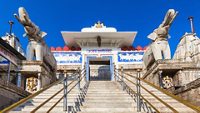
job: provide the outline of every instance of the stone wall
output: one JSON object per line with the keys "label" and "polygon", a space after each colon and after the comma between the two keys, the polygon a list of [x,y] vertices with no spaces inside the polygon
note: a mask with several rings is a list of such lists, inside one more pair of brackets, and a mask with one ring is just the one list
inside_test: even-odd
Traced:
{"label": "stone wall", "polygon": [[174,86],[178,86],[176,87],[180,86],[183,86],[199,78],[199,76],[200,70],[196,69],[183,69],[185,70],[181,70],[176,73],[173,77],[174,82]]}
{"label": "stone wall", "polygon": [[198,106],[200,106],[200,78],[197,79],[189,83],[184,85],[177,89],[172,91],[175,95],[177,95],[185,100],[187,100],[192,103]]}
{"label": "stone wall", "polygon": [[16,102],[23,98],[28,96],[29,95],[31,94],[29,93],[27,92],[23,90],[25,89],[20,88],[15,85],[11,83],[7,84],[7,82],[8,81],[0,80],[0,110],[14,103],[15,102]]}
{"label": "stone wall", "polygon": [[[174,94],[179,96],[185,100],[189,101],[194,104],[199,106],[200,104],[200,79],[199,72],[200,74],[200,69],[196,64],[196,63],[188,61],[170,60],[166,60],[162,61],[162,60],[154,63],[150,69],[144,74],[143,78],[157,86],[162,87],[171,92]],[[164,87],[167,86],[167,85],[163,83],[163,78],[167,76],[173,81],[170,81],[171,86],[169,87]]]}
{"label": "stone wall", "polygon": [[111,78],[110,65],[90,65],[90,80],[111,80]]}
{"label": "stone wall", "polygon": [[0,88],[0,99],[1,97],[0,102],[0,110],[1,110],[6,107],[14,103],[15,102],[16,102],[22,98],[22,97],[14,93],[9,91],[2,88]]}

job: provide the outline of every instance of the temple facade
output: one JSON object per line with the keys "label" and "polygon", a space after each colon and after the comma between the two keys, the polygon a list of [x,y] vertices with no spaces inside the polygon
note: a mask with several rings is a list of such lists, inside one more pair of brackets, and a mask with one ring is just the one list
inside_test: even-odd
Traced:
{"label": "temple facade", "polygon": [[[9,99],[13,102],[20,98],[23,98],[43,88],[64,77],[68,74],[71,78],[76,73],[78,69],[82,70],[86,69],[86,81],[116,81],[115,71],[122,72],[136,77],[139,74],[142,79],[147,81],[158,87],[166,90],[196,105],[200,105],[198,100],[199,96],[199,86],[200,82],[199,75],[200,70],[199,65],[199,38],[193,33],[187,33],[183,35],[172,59],[162,59],[154,61],[148,68],[145,67],[143,57],[148,48],[139,46],[132,46],[137,33],[136,31],[131,31],[125,32],[119,31],[115,28],[111,27],[106,27],[102,22],[98,22],[93,26],[84,28],[77,32],[61,31],[64,41],[66,45],[63,47],[50,47],[50,54],[55,58],[38,61],[28,61],[25,57],[24,53],[21,49],[21,46],[17,38],[8,40],[9,38],[5,36],[2,41],[2,45],[7,44],[6,48],[2,49],[2,51],[8,50],[6,54],[1,53],[3,60],[0,62],[1,66],[1,79],[0,83],[4,85],[11,84],[10,88],[16,90],[17,98],[7,97],[6,92],[8,91],[3,91],[4,96],[3,98]],[[0,109],[10,104],[3,101]],[[14,51],[17,54],[10,58],[11,55],[8,55]],[[8,70],[4,69],[12,64]],[[127,75],[123,75],[127,78],[131,78]],[[52,62],[53,66],[48,64]],[[16,59],[11,58],[18,58]]]}
{"label": "temple facade", "polygon": [[127,69],[138,68],[142,68],[142,59],[144,52],[145,48],[138,46],[135,49],[132,45],[136,36],[137,32],[133,31],[127,32],[119,32],[116,28],[103,26],[103,23],[97,22],[94,26],[90,27],[84,28],[79,32],[71,32],[63,31],[61,32],[66,45],[65,47],[51,47],[51,51],[52,51],[57,62],[57,68],[58,72],[67,71],[75,69],[79,67],[82,68],[86,67],[87,73],[87,80],[114,80],[114,76],[113,74],[114,68],[121,68],[122,65]]}

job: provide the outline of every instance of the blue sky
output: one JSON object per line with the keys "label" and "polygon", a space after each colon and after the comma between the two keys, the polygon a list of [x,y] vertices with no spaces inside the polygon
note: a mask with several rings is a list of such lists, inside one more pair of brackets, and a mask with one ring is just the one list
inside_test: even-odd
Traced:
{"label": "blue sky", "polygon": [[139,45],[144,46],[148,45],[151,41],[146,36],[156,28],[157,28],[162,21],[165,15],[166,11],[170,8],[176,9],[179,13],[172,26],[170,30],[171,39],[169,41],[172,53],[174,53],[176,47],[180,39],[186,32],[190,32],[190,27],[189,23],[187,19],[190,16],[194,16],[195,29],[198,37],[200,33],[199,25],[200,27],[200,10],[199,12],[200,0],[0,0],[0,37],[10,30],[9,29],[8,21],[12,19],[15,23],[13,31],[19,38],[22,44],[24,49],[25,49],[28,42],[26,38],[22,37],[24,31],[23,27],[19,24],[13,16],[14,13],[17,13],[18,7],[22,6],[25,7],[29,14],[31,19],[36,25],[40,26],[41,30],[46,32],[49,34],[44,38],[49,46],[64,46],[64,42],[61,35],[60,31],[80,31],[84,27],[88,27],[92,25],[99,20],[103,22],[107,26],[116,27],[118,31],[137,31],[138,33],[135,40],[133,44],[135,46]]}

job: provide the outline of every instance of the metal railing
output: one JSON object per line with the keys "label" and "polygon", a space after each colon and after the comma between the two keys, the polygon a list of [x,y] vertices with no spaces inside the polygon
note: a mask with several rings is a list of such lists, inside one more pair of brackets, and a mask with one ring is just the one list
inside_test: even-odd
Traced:
{"label": "metal railing", "polygon": [[57,84],[61,83],[64,79],[62,79],[53,83],[48,86],[47,86],[33,94],[23,99],[22,99],[19,101],[6,108],[1,111],[0,112],[1,113],[5,113],[10,111],[14,109],[15,108],[16,108],[21,105],[28,101],[29,100],[33,98],[46,90]]}
{"label": "metal railing", "polygon": [[[64,90],[64,93],[62,97],[53,105],[52,106],[47,112],[50,112],[64,97],[64,109],[62,110],[66,111],[67,109],[67,95],[73,88],[74,90],[74,87],[78,85],[79,91],[80,89],[80,84],[81,80],[85,77],[86,73],[86,72],[85,68],[81,70],[80,69],[80,68],[76,71],[78,75],[76,80],[74,80],[68,84],[67,85],[68,77],[69,76],[66,76],[58,81],[57,81],[46,87],[31,95],[26,98],[22,99],[21,100],[6,108],[1,111],[0,112],[1,113],[5,113],[10,111],[14,109],[27,102],[31,99],[32,99],[43,92],[47,90],[53,86],[55,85],[63,82],[64,86],[63,84],[64,87],[62,88],[46,100],[39,105],[34,109],[30,112],[33,113],[34,113],[38,110],[43,106],[57,95]],[[72,85],[72,84],[76,82],[77,80],[77,83],[70,88],[68,92],[67,89],[67,88]]]}
{"label": "metal railing", "polygon": [[[85,69],[81,71],[78,71],[78,75],[79,74],[77,83],[74,85],[68,90],[68,88],[72,83],[71,81],[71,83],[67,85],[67,76],[65,79],[63,85],[64,83],[64,94],[50,109],[46,112],[48,113],[63,99],[64,99],[63,103],[64,111],[68,111],[68,104],[67,97],[68,93],[70,93],[77,85],[78,87],[79,92],[81,90],[80,85],[80,83],[84,77],[86,77],[86,70]],[[86,78],[84,79],[86,80]]]}
{"label": "metal railing", "polygon": [[[124,85],[125,84],[124,79],[123,81],[124,77],[126,80],[137,87],[137,92],[133,91],[127,84],[126,87],[130,88],[132,91],[132,93],[136,94],[137,100],[137,106],[138,111],[141,111],[141,103],[142,103],[141,101],[143,100],[151,106],[149,107],[151,107],[157,112],[159,112],[159,110],[154,106],[146,99],[141,95],[140,90],[140,86],[143,89],[158,100],[159,101],[167,107],[172,111],[176,113],[178,113],[178,111],[172,107],[172,106],[165,102],[160,98],[154,94],[142,85],[140,84],[140,80],[141,81],[154,88],[170,97],[183,104],[197,112],[200,112],[200,107],[198,107],[192,104],[187,101],[184,100],[179,97],[174,95],[163,89],[147,81],[142,78],[140,78],[140,74],[139,70],[138,73],[137,77],[127,73],[123,72],[122,72],[123,70],[123,66],[121,70],[119,70],[115,68],[115,76],[118,76],[118,78],[123,78],[121,81],[122,81]],[[126,77],[124,75],[124,74],[128,76],[133,78],[136,79],[136,83],[135,83]],[[123,75],[121,75],[122,73],[123,73]],[[121,71],[121,74],[120,73]]]}
{"label": "metal railing", "polygon": [[[135,102],[136,101],[137,103],[137,112],[141,112],[141,108],[143,104],[143,107],[146,107],[146,112],[153,112],[152,108],[155,109],[153,110],[157,112],[155,113],[160,113],[158,109],[156,109],[156,107],[151,104],[148,100],[143,97],[145,96],[142,96],[139,90],[140,90],[140,87],[137,87],[140,85],[138,85],[127,78],[123,76],[115,69],[114,74],[116,78],[116,79],[120,80],[119,79],[121,80],[122,87],[125,87],[122,89],[126,89],[129,94],[134,94],[134,95],[136,98]],[[130,82],[136,86],[137,90],[136,92],[129,86],[124,82],[124,79],[126,79]],[[138,83],[140,83],[139,81]],[[145,101],[142,101],[143,100]]]}
{"label": "metal railing", "polygon": [[[50,97],[45,101],[38,106],[30,112],[33,113],[34,113],[44,105],[56,96],[62,91],[64,91],[64,93],[62,97],[56,102],[55,103],[55,104],[50,107],[47,112],[48,113],[54,108],[55,108],[56,105],[63,99],[64,99],[63,104],[63,110],[66,111],[68,110],[67,99],[67,97],[68,93],[72,91],[72,89],[74,89],[77,85],[80,92],[80,83],[83,78],[83,76],[84,78],[86,74],[84,73],[86,72],[84,68],[82,71],[79,69],[77,71],[78,77],[77,75],[77,83],[75,83],[76,81],[76,80],[71,81],[69,84],[67,84],[68,80],[68,76],[65,76],[64,80],[63,81],[63,85],[64,87],[62,88],[53,95]],[[76,85],[73,85],[68,91],[68,87],[72,85],[74,82],[75,84]]]}

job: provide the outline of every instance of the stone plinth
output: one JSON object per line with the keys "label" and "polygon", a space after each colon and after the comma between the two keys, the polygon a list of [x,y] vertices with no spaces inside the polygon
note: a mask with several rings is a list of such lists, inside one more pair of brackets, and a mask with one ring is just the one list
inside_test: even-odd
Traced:
{"label": "stone plinth", "polygon": [[55,81],[56,79],[56,70],[53,69],[48,65],[41,61],[22,61],[22,62],[21,66],[22,65],[21,69],[22,68],[20,72],[21,72],[22,76],[25,76],[26,80],[26,90],[30,91],[28,92],[33,92],[37,91],[41,88]]}
{"label": "stone plinth", "polygon": [[[195,64],[192,62],[183,62],[176,60],[160,60],[156,62],[146,71],[142,78],[147,80],[152,83],[158,86],[164,85],[163,84],[163,78],[167,76],[172,79],[172,82],[173,86],[180,86],[190,82],[194,80],[196,75],[194,74],[198,73],[199,70],[200,72],[200,68],[197,68]],[[189,75],[191,76],[188,76]]]}
{"label": "stone plinth", "polygon": [[[198,106],[200,105],[200,81],[199,75],[200,71],[200,67],[197,66],[196,63],[192,62],[181,61],[175,60],[167,60],[165,61],[159,61],[155,62],[149,70],[144,74],[143,78],[156,85],[160,87],[162,87],[176,95],[179,96],[185,100],[189,101],[194,104]],[[167,75],[168,77],[168,82],[172,82],[171,83],[167,83],[166,81],[167,80],[163,80]],[[167,86],[166,84],[168,84],[169,87],[165,87],[163,86]],[[162,82],[165,81],[164,83]]]}

